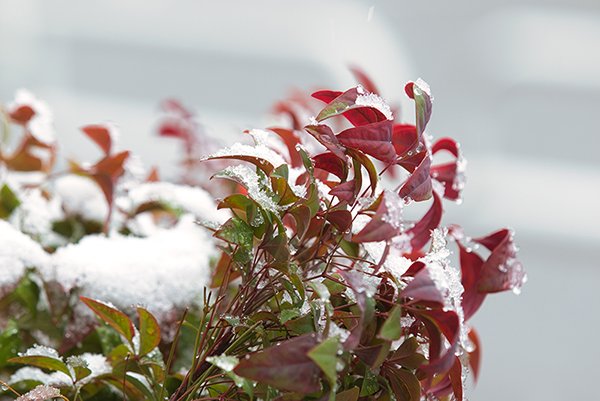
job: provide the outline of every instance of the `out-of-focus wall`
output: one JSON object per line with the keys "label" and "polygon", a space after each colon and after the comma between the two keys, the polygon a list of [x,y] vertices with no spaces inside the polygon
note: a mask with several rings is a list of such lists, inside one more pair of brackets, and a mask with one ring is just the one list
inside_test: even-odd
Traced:
{"label": "out-of-focus wall", "polygon": [[80,2],[63,0],[0,0],[0,99],[7,102],[18,87],[27,87],[50,103],[65,156],[85,156],[95,151],[76,130],[83,124],[111,119],[121,127],[123,147],[135,149],[148,163],[168,166],[176,156],[175,143],[154,137],[153,129],[159,100],[172,95],[195,107],[210,133],[222,139],[261,124],[272,103],[293,87],[309,90],[321,85],[341,89],[353,84],[346,65],[356,63],[372,74],[389,100],[402,101],[407,119],[411,119],[410,104],[403,99],[403,83],[421,76],[431,85],[436,100],[429,132],[438,137],[448,135],[458,138],[469,161],[468,184],[462,206],[448,206],[447,222],[461,222],[472,235],[481,235],[506,224],[515,229],[530,280],[519,297],[509,294],[491,296],[475,321],[484,342],[483,376],[469,398],[476,400],[561,401],[596,397],[593,384],[599,371],[600,347],[596,339],[600,326],[600,291],[600,264],[595,257],[600,246],[600,139],[600,3],[596,0],[446,1],[412,1],[400,0],[287,2],[272,0],[206,2],[193,0]]}

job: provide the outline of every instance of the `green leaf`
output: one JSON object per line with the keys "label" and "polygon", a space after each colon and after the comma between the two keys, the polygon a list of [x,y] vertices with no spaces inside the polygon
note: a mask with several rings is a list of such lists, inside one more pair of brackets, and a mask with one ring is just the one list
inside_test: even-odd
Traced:
{"label": "green leaf", "polygon": [[62,360],[48,356],[34,355],[28,356],[21,356],[9,359],[7,362],[27,365],[49,370],[62,372],[66,374],[71,378],[71,373],[66,364]]}
{"label": "green leaf", "polygon": [[289,309],[285,309],[281,311],[279,315],[279,319],[282,324],[284,324],[292,319],[296,318],[301,315],[300,309],[296,308],[293,308]]}
{"label": "green leaf", "polygon": [[223,355],[218,356],[214,356],[206,358],[207,361],[225,372],[234,382],[236,386],[241,387],[252,399],[253,397],[254,389],[252,383],[248,380],[239,376],[232,371],[239,362],[239,358],[232,356]]}
{"label": "green leaf", "polygon": [[353,387],[349,389],[341,392],[335,395],[335,401],[357,401],[359,396],[359,391],[358,387]]}
{"label": "green leaf", "polygon": [[38,305],[40,290],[35,282],[30,278],[30,274],[27,274],[19,283],[15,289],[13,293],[28,310],[31,315],[35,316],[38,311]]}
{"label": "green leaf", "polygon": [[12,213],[21,203],[14,192],[5,183],[0,190],[0,218],[4,219],[10,216]]}
{"label": "green leaf", "polygon": [[150,312],[143,308],[139,307],[137,309],[139,320],[140,342],[139,352],[139,356],[146,355],[159,345],[161,338],[160,327],[155,317]]}
{"label": "green leaf", "polygon": [[369,396],[375,393],[379,390],[380,386],[377,380],[378,376],[372,373],[371,369],[366,368],[364,377],[360,391],[360,396],[363,397]]}
{"label": "green leaf", "polygon": [[253,238],[254,234],[252,228],[243,220],[237,217],[233,217],[224,223],[214,235],[214,236],[234,245],[239,245],[239,250],[233,259],[242,264],[246,263],[251,259],[253,248]]}
{"label": "green leaf", "polygon": [[17,355],[18,350],[21,343],[19,336],[19,330],[16,322],[12,319],[8,321],[6,328],[0,333],[0,369],[4,367],[8,359]]}
{"label": "green leaf", "polygon": [[379,335],[379,338],[389,341],[394,341],[400,339],[402,334],[401,319],[401,308],[399,305],[395,305],[389,313],[388,317],[381,328]]}
{"label": "green leaf", "polygon": [[85,303],[100,319],[108,324],[116,330],[120,334],[127,339],[131,345],[134,334],[134,328],[133,324],[126,314],[116,309],[101,302],[85,297],[80,297],[81,301]]}
{"label": "green leaf", "polygon": [[88,376],[92,373],[88,366],[87,362],[78,356],[72,356],[67,359],[67,365],[72,368],[73,372],[75,376],[75,380],[78,381]]}
{"label": "green leaf", "polygon": [[315,362],[324,373],[330,383],[332,388],[334,389],[337,378],[337,371],[338,351],[340,348],[339,339],[336,337],[330,337],[325,340],[308,352],[308,356]]}

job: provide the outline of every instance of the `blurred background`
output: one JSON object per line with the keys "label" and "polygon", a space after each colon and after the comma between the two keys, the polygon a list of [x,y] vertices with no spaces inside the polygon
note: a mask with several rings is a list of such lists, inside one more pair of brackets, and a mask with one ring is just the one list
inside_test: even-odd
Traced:
{"label": "blurred background", "polygon": [[9,102],[17,88],[27,88],[48,102],[54,113],[62,155],[82,159],[95,156],[95,148],[84,140],[77,127],[110,120],[120,126],[122,147],[134,150],[148,164],[160,165],[167,175],[178,154],[175,141],[155,137],[159,101],[174,96],[194,108],[208,133],[228,143],[244,129],[264,126],[273,103],[294,88],[307,91],[317,88],[345,89],[355,83],[346,66],[359,65],[374,78],[386,100],[403,104],[403,118],[412,122],[412,107],[403,94],[404,82],[421,77],[430,84],[435,98],[433,118],[427,131],[437,137],[449,135],[459,139],[469,163],[468,182],[462,206],[448,205],[446,222],[460,222],[474,237],[506,225],[515,229],[529,280],[520,296],[505,294],[490,297],[474,320],[483,341],[483,368],[480,380],[469,396],[471,400],[534,400],[555,401],[596,398],[595,381],[600,371],[600,346],[597,339],[600,328],[600,264],[597,258],[600,247],[600,8],[599,0],[492,0],[476,2],[464,0],[278,1],[138,1],[0,0],[0,101]]}

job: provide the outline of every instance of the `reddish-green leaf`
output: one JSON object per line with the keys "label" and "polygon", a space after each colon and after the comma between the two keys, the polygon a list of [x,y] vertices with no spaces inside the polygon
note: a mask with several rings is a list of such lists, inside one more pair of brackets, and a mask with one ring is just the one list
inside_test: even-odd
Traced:
{"label": "reddish-green leaf", "polygon": [[357,401],[359,397],[360,389],[357,387],[353,387],[349,389],[336,394],[335,397],[335,401]]}
{"label": "reddish-green leaf", "polygon": [[12,358],[7,361],[10,363],[14,363],[27,365],[49,370],[62,372],[71,377],[71,374],[66,364],[62,360],[48,356],[34,355],[28,356],[23,356]]}
{"label": "reddish-green leaf", "polygon": [[312,96],[329,104],[322,109],[315,119],[320,122],[329,118],[341,115],[345,117],[355,126],[359,126],[385,120],[388,119],[381,111],[374,107],[366,106],[356,103],[358,97],[364,89],[356,87],[350,89],[343,93],[332,99],[331,96],[340,92],[325,91],[315,92]]}
{"label": "reddish-green leaf", "polygon": [[320,143],[331,152],[340,159],[345,162],[346,160],[345,149],[342,145],[329,126],[322,124],[316,125],[309,125],[304,128],[310,134]]}
{"label": "reddish-green leaf", "polygon": [[405,90],[408,96],[415,101],[416,115],[416,124],[418,137],[421,138],[425,130],[425,128],[431,116],[432,108],[432,99],[429,87],[423,80],[418,80],[415,82],[410,82],[406,85]]}
{"label": "reddish-green leaf", "polygon": [[114,308],[96,300],[84,297],[80,297],[81,301],[85,303],[100,319],[111,326],[131,343],[134,335],[134,328],[133,324],[126,314]]}
{"label": "reddish-green leaf", "polygon": [[237,365],[234,371],[237,375],[284,390],[307,394],[321,390],[320,379],[322,370],[307,354],[319,343],[314,333],[304,335],[287,340],[276,345],[251,354]]}
{"label": "reddish-green leaf", "polygon": [[137,310],[139,318],[139,326],[140,338],[139,355],[142,356],[147,354],[156,348],[160,342],[161,336],[159,324],[154,316],[144,308],[138,307]]}
{"label": "reddish-green leaf", "polygon": [[399,190],[399,195],[404,198],[409,198],[415,201],[422,201],[430,198],[432,194],[432,186],[430,174],[430,170],[431,160],[428,154],[424,154],[423,158],[419,165],[412,173]]}
{"label": "reddish-green leaf", "polygon": [[389,313],[387,318],[381,328],[379,334],[379,338],[389,341],[396,341],[401,337],[402,333],[401,320],[400,322],[401,314],[401,308],[399,305],[395,305]]}

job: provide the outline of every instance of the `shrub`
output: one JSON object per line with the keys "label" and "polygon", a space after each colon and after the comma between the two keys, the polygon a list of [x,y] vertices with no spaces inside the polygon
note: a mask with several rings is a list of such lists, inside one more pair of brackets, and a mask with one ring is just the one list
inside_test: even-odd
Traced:
{"label": "shrub", "polygon": [[[459,201],[464,184],[464,160],[458,143],[448,137],[434,140],[425,133],[433,103],[428,86],[421,80],[406,85],[406,94],[415,102],[416,124],[399,123],[368,77],[356,70],[360,85],[343,92],[324,90],[311,95],[323,104],[315,111],[313,100],[301,96],[278,103],[274,111],[288,117],[290,127],[246,131],[253,144],[238,143],[199,158],[208,145],[200,136],[193,114],[175,101],[165,103],[166,115],[159,134],[180,139],[184,145],[183,182],[195,185],[199,161],[212,162],[223,198],[215,202],[208,192],[196,186],[159,182],[157,170],[145,171],[128,151],[117,151],[115,128],[100,123],[81,129],[102,151],[96,163],[70,162],[66,172],[55,172],[56,143],[51,135],[47,107],[25,92],[2,112],[7,126],[20,126],[23,133],[14,150],[0,153],[5,170],[0,200],[3,271],[0,275],[0,291],[3,332],[0,336],[0,367],[8,377],[6,393],[37,392],[40,400],[60,395],[73,400],[249,400],[253,399],[300,400],[378,400],[463,399],[468,372],[479,375],[480,342],[469,321],[488,294],[508,290],[518,291],[525,279],[510,229],[503,229],[478,238],[467,238],[458,225],[442,225],[443,201]],[[458,250],[458,261],[451,260],[450,240]],[[223,159],[235,163],[225,168]]]}

